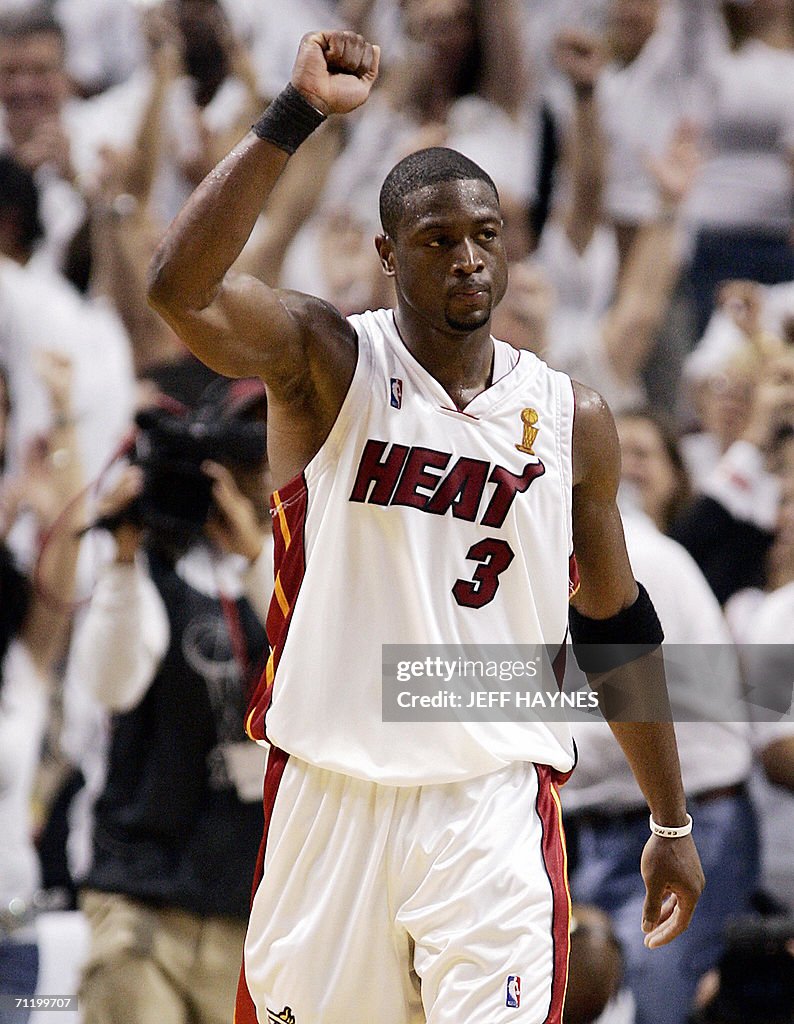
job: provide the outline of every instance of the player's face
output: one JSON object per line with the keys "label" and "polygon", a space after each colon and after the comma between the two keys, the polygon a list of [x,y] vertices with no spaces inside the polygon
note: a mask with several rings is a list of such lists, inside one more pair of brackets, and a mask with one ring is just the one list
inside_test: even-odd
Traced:
{"label": "player's face", "polygon": [[507,264],[502,237],[502,218],[496,198],[486,183],[478,180],[445,182],[421,188],[407,196],[396,239],[387,240],[387,255],[391,260],[399,303],[421,321],[442,332],[470,333],[488,324],[493,309],[506,292]]}

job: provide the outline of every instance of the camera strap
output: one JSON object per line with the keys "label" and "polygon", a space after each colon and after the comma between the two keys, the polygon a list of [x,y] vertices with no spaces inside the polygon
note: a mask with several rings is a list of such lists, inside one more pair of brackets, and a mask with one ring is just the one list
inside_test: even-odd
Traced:
{"label": "camera strap", "polygon": [[251,665],[239,610],[237,602],[232,599],[219,588],[218,595],[228,632],[233,655],[239,667],[246,697],[250,696],[249,692],[253,686],[253,682],[250,677],[251,671]]}

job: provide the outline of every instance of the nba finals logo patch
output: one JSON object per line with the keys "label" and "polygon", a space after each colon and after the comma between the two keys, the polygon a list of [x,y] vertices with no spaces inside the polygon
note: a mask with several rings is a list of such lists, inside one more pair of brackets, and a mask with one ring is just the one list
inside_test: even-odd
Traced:
{"label": "nba finals logo patch", "polygon": [[532,408],[526,408],[521,411],[522,431],[522,439],[521,443],[515,445],[516,449],[524,454],[535,455],[533,445],[539,432],[539,428],[536,425],[539,419],[537,411]]}
{"label": "nba finals logo patch", "polygon": [[274,1010],[267,1009],[268,1020],[268,1024],[296,1024],[296,1019],[289,1006],[285,1006],[283,1010],[277,1014]]}
{"label": "nba finals logo patch", "polygon": [[400,378],[392,377],[390,380],[390,405],[394,408],[401,409],[403,384]]}
{"label": "nba finals logo patch", "polygon": [[521,981],[520,976],[511,976],[507,976],[506,991],[506,1007],[511,1008],[516,1008],[520,1007],[520,995]]}

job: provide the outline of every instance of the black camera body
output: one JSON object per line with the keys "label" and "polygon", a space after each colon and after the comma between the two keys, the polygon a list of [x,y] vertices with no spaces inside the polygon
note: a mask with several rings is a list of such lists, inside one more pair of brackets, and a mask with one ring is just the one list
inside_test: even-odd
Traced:
{"label": "black camera body", "polygon": [[212,480],[200,469],[204,460],[212,460],[233,468],[256,468],[266,458],[266,428],[261,422],[223,416],[215,406],[180,416],[158,407],[139,412],[135,420],[138,429],[129,461],[142,468],[143,488],[139,497],[118,514],[101,519],[94,525],[112,529],[124,522],[133,522],[148,529],[154,539],[171,545],[186,546],[200,535],[212,508]]}

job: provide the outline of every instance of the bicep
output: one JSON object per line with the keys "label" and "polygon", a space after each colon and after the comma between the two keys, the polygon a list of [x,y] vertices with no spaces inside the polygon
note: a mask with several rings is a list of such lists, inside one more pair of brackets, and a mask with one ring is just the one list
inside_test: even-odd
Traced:
{"label": "bicep", "polygon": [[289,366],[292,372],[301,360],[302,338],[301,325],[280,292],[271,289],[255,278],[242,274],[227,276],[210,302],[202,308],[160,309],[161,314],[193,353],[213,370],[230,377],[258,376],[278,378]]}
{"label": "bicep", "polygon": [[194,353],[216,371],[230,377],[259,377],[267,384],[269,397],[281,400],[291,407],[311,399],[312,404],[331,405],[334,416],[352,378],[357,358],[357,336],[349,321],[334,307],[325,301],[299,292],[271,289],[255,278],[239,275],[226,281],[213,301],[199,313],[186,315],[191,342],[186,340]]}
{"label": "bicep", "polygon": [[573,541],[580,580],[580,586],[572,602],[581,614],[598,619],[609,618],[630,605],[636,599],[637,589],[626,548],[621,518],[617,505],[617,491],[620,475],[620,455],[617,435],[611,413],[599,395],[587,388],[575,384],[576,402],[574,437]]}

